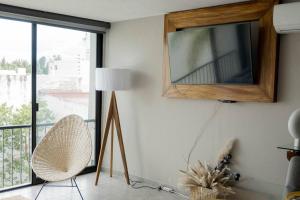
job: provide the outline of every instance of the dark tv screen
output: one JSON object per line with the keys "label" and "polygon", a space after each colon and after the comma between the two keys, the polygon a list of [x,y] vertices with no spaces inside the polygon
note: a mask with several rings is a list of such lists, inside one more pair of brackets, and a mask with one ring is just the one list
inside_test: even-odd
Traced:
{"label": "dark tv screen", "polygon": [[174,84],[254,84],[254,78],[257,54],[258,32],[258,24],[256,21],[250,22],[202,27],[183,29],[168,33],[168,40],[171,82]]}

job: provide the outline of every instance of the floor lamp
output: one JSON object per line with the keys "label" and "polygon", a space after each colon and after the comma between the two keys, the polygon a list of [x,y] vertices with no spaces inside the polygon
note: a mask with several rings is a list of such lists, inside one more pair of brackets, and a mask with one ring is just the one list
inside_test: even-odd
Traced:
{"label": "floor lamp", "polygon": [[[105,68],[96,68],[96,91],[111,91],[111,97],[110,102],[105,129],[98,162],[96,174],[96,178],[95,185],[99,184],[98,183],[100,173],[103,161],[104,154],[107,141],[109,134],[111,133],[111,152],[110,150],[111,155],[110,162],[110,175],[112,178],[113,162],[113,147],[114,125],[115,125],[121,153],[122,160],[124,168],[124,172],[127,184],[130,184],[129,179],[127,163],[126,158],[124,145],[122,136],[122,132],[120,122],[115,91],[120,90],[127,90],[131,88],[131,71],[127,69]],[[111,127],[111,131],[109,131]]]}

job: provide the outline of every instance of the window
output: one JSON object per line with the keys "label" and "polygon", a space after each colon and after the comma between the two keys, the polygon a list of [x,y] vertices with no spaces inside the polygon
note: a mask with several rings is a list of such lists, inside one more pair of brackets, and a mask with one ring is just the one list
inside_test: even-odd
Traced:
{"label": "window", "polygon": [[30,167],[30,159],[32,150],[39,142],[56,121],[69,114],[76,114],[84,118],[92,136],[94,148],[93,155],[89,167],[90,171],[96,171],[97,150],[100,138],[96,133],[96,129],[100,131],[100,114],[96,115],[96,109],[99,113],[100,104],[96,106],[96,102],[100,102],[101,95],[94,90],[95,81],[94,77],[96,65],[101,65],[101,52],[97,52],[102,49],[102,34],[38,24],[31,22],[23,22],[5,19],[0,19],[1,30],[0,35],[0,146],[0,191],[9,188],[27,184],[36,183],[38,179],[33,174]]}
{"label": "window", "polygon": [[23,184],[30,183],[31,179],[30,161],[31,145],[30,139],[31,135],[31,93],[32,89],[31,84],[32,69],[31,64],[31,23],[0,19],[0,25],[1,29],[0,36],[0,83],[1,87],[0,94],[0,189]]}

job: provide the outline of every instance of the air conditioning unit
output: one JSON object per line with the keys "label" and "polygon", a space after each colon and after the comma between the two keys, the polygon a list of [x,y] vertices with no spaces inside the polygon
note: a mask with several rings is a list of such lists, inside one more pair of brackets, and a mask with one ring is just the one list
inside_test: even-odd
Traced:
{"label": "air conditioning unit", "polygon": [[273,22],[276,32],[281,34],[288,33],[292,33],[299,32],[300,34],[300,2],[296,2],[294,3],[288,3],[275,5],[274,9],[273,18]]}

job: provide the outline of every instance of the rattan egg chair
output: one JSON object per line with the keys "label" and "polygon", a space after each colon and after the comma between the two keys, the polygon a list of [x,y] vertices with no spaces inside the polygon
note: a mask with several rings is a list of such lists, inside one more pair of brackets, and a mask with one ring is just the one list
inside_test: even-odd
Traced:
{"label": "rattan egg chair", "polygon": [[88,164],[91,158],[92,152],[92,144],[90,132],[83,119],[76,115],[70,115],[63,118],[54,125],[47,133],[35,149],[32,156],[32,168],[38,178],[39,177],[45,181],[35,199],[37,199],[44,186],[47,186],[47,183],[61,181],[69,179],[71,180],[71,186],[66,187],[76,187],[82,200],[83,198],[75,180],[76,175],[80,173]]}

